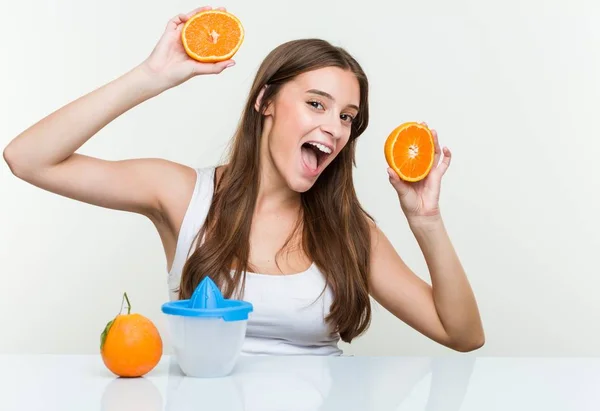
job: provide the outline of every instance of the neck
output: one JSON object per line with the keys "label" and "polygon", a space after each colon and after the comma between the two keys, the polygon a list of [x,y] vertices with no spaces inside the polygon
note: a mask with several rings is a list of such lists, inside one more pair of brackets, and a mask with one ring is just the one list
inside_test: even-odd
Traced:
{"label": "neck", "polygon": [[297,208],[300,204],[300,194],[290,189],[270,160],[266,159],[262,163],[261,167],[260,184],[256,205],[256,212],[276,212],[293,208]]}

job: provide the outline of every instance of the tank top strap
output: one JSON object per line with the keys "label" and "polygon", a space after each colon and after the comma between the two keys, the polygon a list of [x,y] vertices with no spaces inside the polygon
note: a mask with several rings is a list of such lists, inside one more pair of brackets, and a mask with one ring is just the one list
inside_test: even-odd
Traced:
{"label": "tank top strap", "polygon": [[209,210],[214,191],[214,180],[216,167],[211,167],[195,168],[196,172],[196,182],[186,211],[183,218],[178,237],[174,259],[170,270],[168,273],[168,281],[170,300],[178,299],[175,290],[179,287],[183,267],[192,250],[191,249],[195,238],[198,232],[204,223]]}

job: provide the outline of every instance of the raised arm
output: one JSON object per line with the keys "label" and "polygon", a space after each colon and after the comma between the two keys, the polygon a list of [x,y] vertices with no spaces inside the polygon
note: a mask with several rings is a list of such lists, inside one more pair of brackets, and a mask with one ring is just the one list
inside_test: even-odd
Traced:
{"label": "raised arm", "polygon": [[189,192],[189,187],[195,179],[195,172],[191,168],[162,159],[128,159],[111,161],[75,153],[78,149],[110,122],[137,105],[197,75],[221,73],[232,61],[210,64],[201,64],[188,57],[179,41],[183,23],[203,7],[186,14],[178,15],[169,21],[161,38],[148,58],[139,65],[116,79],[64,106],[33,125],[14,138],[4,149],[4,158],[14,175],[38,187],[63,196],[103,207],[139,213],[150,217],[159,215],[169,208],[169,202],[177,202],[179,198]]}

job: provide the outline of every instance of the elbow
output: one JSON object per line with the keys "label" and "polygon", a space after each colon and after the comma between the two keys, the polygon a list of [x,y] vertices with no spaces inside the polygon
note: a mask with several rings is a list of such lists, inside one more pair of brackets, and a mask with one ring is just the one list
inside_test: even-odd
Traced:
{"label": "elbow", "polygon": [[3,153],[3,158],[10,170],[15,176],[16,174],[16,170],[15,166],[14,155],[12,151],[12,146],[9,144],[4,148]]}
{"label": "elbow", "polygon": [[471,339],[467,341],[461,342],[453,345],[451,348],[459,352],[465,353],[475,351],[483,347],[485,343],[485,337],[482,332],[481,335],[476,338]]}
{"label": "elbow", "polygon": [[15,174],[15,170],[13,158],[13,155],[11,151],[11,146],[10,144],[5,147],[4,146],[4,151],[2,153],[2,157],[4,158],[4,162],[8,165],[8,167],[13,174]]}
{"label": "elbow", "polygon": [[18,155],[14,151],[14,147],[12,144],[8,144],[3,151],[3,158],[5,162],[8,166],[12,174],[19,178],[24,178],[25,168],[22,160],[20,160]]}

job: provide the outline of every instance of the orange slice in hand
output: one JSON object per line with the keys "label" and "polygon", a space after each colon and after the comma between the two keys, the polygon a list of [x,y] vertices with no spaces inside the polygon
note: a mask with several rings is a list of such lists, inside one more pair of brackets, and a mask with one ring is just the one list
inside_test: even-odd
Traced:
{"label": "orange slice in hand", "polygon": [[435,154],[434,138],[430,130],[424,125],[414,122],[407,122],[395,128],[390,134],[386,140],[384,147],[384,152],[387,163],[398,175],[402,179],[409,182],[416,182],[425,178],[432,168]]}
{"label": "orange slice in hand", "polygon": [[244,39],[244,29],[239,19],[229,12],[215,9],[200,12],[191,17],[183,26],[181,37],[183,46],[187,54],[192,58],[200,62],[213,63],[230,59],[239,49]]}

